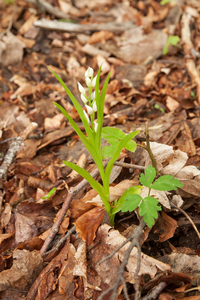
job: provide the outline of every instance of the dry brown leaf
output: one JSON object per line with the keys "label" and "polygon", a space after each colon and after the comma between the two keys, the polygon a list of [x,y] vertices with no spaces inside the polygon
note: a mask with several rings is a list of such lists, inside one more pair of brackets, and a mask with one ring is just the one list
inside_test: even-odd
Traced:
{"label": "dry brown leaf", "polygon": [[172,218],[165,213],[166,212],[161,211],[161,215],[164,221],[165,231],[164,233],[160,235],[159,240],[159,242],[163,242],[169,239],[174,236],[174,233],[178,225],[177,226],[177,221]]}
{"label": "dry brown leaf", "polygon": [[4,211],[2,212],[1,219],[1,227],[3,228],[8,225],[9,222],[11,217],[12,212],[12,208],[10,204],[9,203],[5,203],[4,207]]}
{"label": "dry brown leaf", "polygon": [[27,250],[15,250],[13,254],[13,264],[11,268],[7,270],[2,271],[0,274],[0,291],[2,291],[13,288],[15,289],[24,290],[26,289],[27,285],[30,285],[34,280],[41,270],[43,266],[43,260],[40,255],[38,251],[34,251],[30,252]]}
{"label": "dry brown leaf", "polygon": [[87,242],[88,245],[91,245],[93,241],[96,236],[96,231],[99,226],[102,222],[104,217],[104,208],[100,207],[96,207],[92,209],[84,214],[76,220],[74,224],[75,224],[77,233],[79,233],[79,237],[83,240]]}
{"label": "dry brown leaf", "polygon": [[93,44],[101,42],[101,43],[105,43],[105,41],[114,37],[114,34],[112,32],[103,30],[102,31],[96,32],[91,35],[88,41],[89,44]]}
{"label": "dry brown leaf", "polygon": [[44,123],[45,132],[46,131],[51,131],[57,129],[59,129],[60,128],[63,121],[64,121],[65,117],[61,112],[60,114],[58,114],[51,118],[45,118]]}
{"label": "dry brown leaf", "polygon": [[[99,240],[99,244],[91,250],[90,263],[96,271],[98,275],[99,279],[98,278],[99,284],[93,284],[101,287],[103,284],[107,283],[108,287],[114,283],[117,276],[118,270],[120,263],[123,259],[124,253],[128,247],[129,247],[130,243],[127,244],[121,249],[110,259],[106,261],[99,265],[98,266],[98,262],[106,257],[110,254],[122,243],[127,239],[121,235],[118,230],[115,230],[107,224],[103,224],[99,228],[97,232],[97,237],[95,241],[98,242]],[[141,265],[139,275],[144,274],[149,274],[153,278],[156,274],[158,270],[165,271],[170,270],[170,266],[148,256],[142,253],[141,260]],[[134,284],[135,280],[135,271],[137,263],[137,248],[133,248],[133,249],[130,255],[128,263],[126,267],[127,271],[125,274],[125,279],[126,281]]]}

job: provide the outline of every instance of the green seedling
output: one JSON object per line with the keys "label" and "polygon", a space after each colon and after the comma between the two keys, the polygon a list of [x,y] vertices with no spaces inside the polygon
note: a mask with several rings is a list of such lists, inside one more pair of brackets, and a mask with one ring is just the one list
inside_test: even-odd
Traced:
{"label": "green seedling", "polygon": [[191,92],[191,96],[192,98],[196,98],[196,95],[194,91],[192,89]]}
{"label": "green seedling", "polygon": [[180,40],[181,39],[177,36],[173,36],[171,34],[168,38],[168,39],[165,46],[163,50],[163,55],[166,55],[168,53],[168,49],[170,45],[176,46]]}
{"label": "green seedling", "polygon": [[164,115],[165,112],[166,111],[162,108],[158,106],[160,105],[156,104],[155,103],[154,108],[159,109]]}
{"label": "green seedling", "polygon": [[164,5],[171,2],[175,2],[171,0],[163,0],[159,3],[162,5]]}
{"label": "green seedling", "polygon": [[54,188],[47,194],[48,195],[41,198],[45,200],[48,199],[48,201],[53,194],[55,192],[56,188]]}
{"label": "green seedling", "polygon": [[154,224],[155,220],[159,217],[157,212],[162,210],[157,199],[151,196],[150,195],[151,189],[162,191],[166,191],[177,190],[178,187],[182,187],[183,185],[178,179],[174,179],[174,177],[170,175],[164,175],[155,180],[156,174],[156,170],[150,165],[146,170],[145,168],[145,173],[140,175],[140,181],[142,185],[149,188],[148,196],[144,198],[137,194],[132,194],[125,197],[125,201],[122,205],[122,212],[132,211],[139,207],[139,216],[144,217],[144,221],[150,229]]}

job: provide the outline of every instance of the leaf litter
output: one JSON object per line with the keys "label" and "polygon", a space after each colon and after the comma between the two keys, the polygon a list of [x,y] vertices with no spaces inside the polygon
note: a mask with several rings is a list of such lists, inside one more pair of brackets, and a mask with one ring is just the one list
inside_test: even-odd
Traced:
{"label": "leaf litter", "polygon": [[[179,208],[184,209],[199,228],[200,172],[197,168],[200,162],[199,139],[199,76],[198,72],[200,8],[198,1],[179,1],[162,5],[157,0],[146,3],[142,1],[78,1],[66,3],[60,0],[55,8],[50,0],[43,13],[36,5],[18,1],[12,5],[0,0],[1,9],[0,42],[0,93],[1,109],[0,113],[1,131],[0,158],[2,163],[13,141],[34,121],[39,126],[26,137],[20,147],[14,150],[14,159],[8,167],[8,173],[1,180],[0,208],[1,212],[0,256],[0,275],[1,299],[49,299],[96,299],[114,283],[128,244],[99,266],[99,261],[109,255],[126,239],[122,234],[128,230],[134,230],[138,224],[137,210],[129,219],[129,214],[118,213],[115,228],[110,227],[99,196],[89,186],[85,186],[74,198],[51,248],[57,247],[43,259],[39,254],[42,244],[58,215],[70,187],[77,185],[83,179],[61,162],[67,160],[85,167],[90,173],[95,167],[90,156],[80,142],[74,131],[52,103],[54,101],[62,104],[83,131],[79,117],[63,89],[47,69],[47,64],[60,75],[80,103],[77,82],[81,82],[88,65],[97,70],[104,60],[101,77],[105,77],[112,71],[104,108],[104,126],[113,126],[127,133],[141,129],[137,142],[144,141],[144,123],[148,120],[151,148],[161,175],[173,175],[185,185],[175,193],[151,190],[151,194],[155,195],[164,208],[152,229],[145,228],[142,237],[141,267],[139,274],[143,297],[164,281],[166,289],[160,291],[159,299],[198,299],[200,291],[191,289],[198,286],[199,240],[190,222],[180,214]],[[112,203],[121,197],[124,191],[139,184],[139,168],[113,167],[113,177],[110,187]],[[151,162],[145,150],[138,148],[134,155],[126,149],[121,152],[120,161],[147,167]],[[137,261],[136,246],[132,251],[123,277],[129,285],[129,296],[134,298],[135,272]],[[181,42],[178,46],[168,45],[168,53],[164,57],[163,52],[169,35],[179,36]],[[75,223],[76,232],[59,246],[59,241]],[[53,22],[54,17],[62,16],[70,18],[70,22]],[[118,292],[118,300],[123,295],[121,283]],[[42,200],[55,187],[55,194]],[[141,196],[147,196],[144,187]],[[40,17],[50,19],[46,23]],[[55,26],[49,32],[49,26]],[[60,31],[55,28],[59,25]]]}

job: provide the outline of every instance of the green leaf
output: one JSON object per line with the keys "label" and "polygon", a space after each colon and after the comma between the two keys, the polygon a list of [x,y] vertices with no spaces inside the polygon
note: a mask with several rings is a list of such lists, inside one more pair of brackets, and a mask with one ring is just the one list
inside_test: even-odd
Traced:
{"label": "green leaf", "polygon": [[136,152],[135,151],[137,147],[137,145],[135,141],[132,140],[130,141],[127,143],[126,142],[125,148],[130,151],[132,152]]}
{"label": "green leaf", "polygon": [[101,196],[104,191],[102,185],[100,185],[97,181],[96,182],[90,174],[89,172],[82,168],[72,163],[67,161],[63,161],[64,164],[74,170],[78,173],[89,182],[92,188],[96,190],[99,194]]}
{"label": "green leaf", "polygon": [[117,159],[119,157],[120,153],[124,146],[129,141],[135,136],[135,132],[131,132],[133,133],[130,133],[123,138],[118,145],[118,146],[109,162],[106,168],[105,173],[104,180],[103,180],[106,187],[109,187],[109,182],[110,176],[114,163]]}
{"label": "green leaf", "polygon": [[159,3],[162,5],[164,5],[171,2],[171,0],[163,0]]}
{"label": "green leaf", "polygon": [[140,195],[136,194],[131,194],[133,195],[129,195],[125,198],[126,200],[122,205],[122,212],[126,212],[129,211],[131,212],[135,210],[143,199]]}
{"label": "green leaf", "polygon": [[150,164],[149,166],[146,170],[145,168],[145,172],[144,170],[145,174],[142,173],[140,176],[140,180],[141,184],[145,186],[150,188],[150,187],[152,183],[155,178],[156,174],[156,172],[155,168],[153,168]]}
{"label": "green leaf", "polygon": [[123,203],[126,201],[126,197],[130,195],[132,196],[133,195],[134,197],[134,194],[140,194],[141,192],[142,186],[135,186],[128,188],[124,193],[118,200],[114,202],[114,206],[111,211],[112,214],[115,214],[119,212],[122,208]]}
{"label": "green leaf", "polygon": [[119,142],[117,143],[116,141],[115,143],[109,146],[104,146],[102,149],[102,158],[104,159],[112,157],[112,156],[116,149],[116,147],[118,147]]}
{"label": "green leaf", "polygon": [[175,178],[171,175],[165,175],[160,177],[152,184],[151,188],[155,189],[156,190],[164,191],[177,190],[177,187],[181,187],[184,185],[177,179],[173,179]]}
{"label": "green leaf", "polygon": [[46,199],[50,198],[50,197],[54,192],[56,189],[57,188],[53,188],[47,195],[47,196],[42,197],[42,199]]}
{"label": "green leaf", "polygon": [[139,212],[140,216],[144,216],[144,220],[148,227],[150,228],[154,225],[155,221],[158,217],[158,215],[157,211],[158,211],[162,210],[160,206],[158,206],[158,200],[152,197],[145,197],[139,207]]}
{"label": "green leaf", "polygon": [[123,139],[126,135],[125,134],[123,131],[117,128],[109,127],[104,127],[102,130],[102,138],[109,141],[114,141]]}

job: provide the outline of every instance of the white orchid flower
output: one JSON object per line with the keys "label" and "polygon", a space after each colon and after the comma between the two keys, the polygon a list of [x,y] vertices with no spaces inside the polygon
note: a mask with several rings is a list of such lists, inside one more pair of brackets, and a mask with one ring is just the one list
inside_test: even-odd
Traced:
{"label": "white orchid flower", "polygon": [[94,112],[93,108],[87,105],[85,105],[86,108],[89,115],[93,114]]}
{"label": "white orchid flower", "polygon": [[85,73],[85,76],[86,78],[91,77],[89,78],[93,77],[94,71],[90,66]]}
{"label": "white orchid flower", "polygon": [[94,128],[95,132],[97,132],[98,124],[98,123],[94,121]]}
{"label": "white orchid flower", "polygon": [[81,94],[85,95],[86,93],[85,89],[78,81],[78,88]]}
{"label": "white orchid flower", "polygon": [[92,87],[93,85],[92,84],[92,80],[88,77],[84,78],[86,79],[86,83],[88,87]]}
{"label": "white orchid flower", "polygon": [[94,100],[96,95],[95,96],[95,92],[94,90],[91,94],[91,100],[93,101]]}
{"label": "white orchid flower", "polygon": [[94,101],[92,107],[93,111],[96,112],[97,112],[97,108],[96,101]]}
{"label": "white orchid flower", "polygon": [[81,95],[81,99],[84,103],[85,105],[88,101],[88,100],[82,93]]}
{"label": "white orchid flower", "polygon": [[90,120],[86,112],[87,111],[83,111],[84,114],[87,120],[88,124],[90,124]]}
{"label": "white orchid flower", "polygon": [[92,87],[95,87],[97,78],[97,75],[93,78],[92,83]]}

